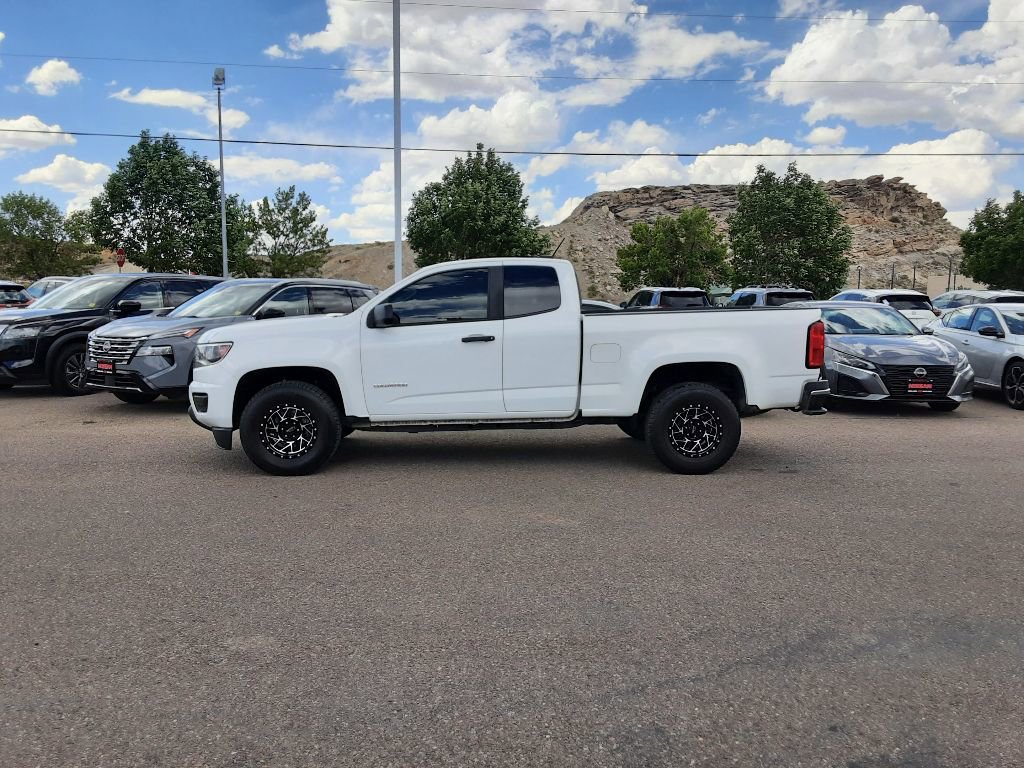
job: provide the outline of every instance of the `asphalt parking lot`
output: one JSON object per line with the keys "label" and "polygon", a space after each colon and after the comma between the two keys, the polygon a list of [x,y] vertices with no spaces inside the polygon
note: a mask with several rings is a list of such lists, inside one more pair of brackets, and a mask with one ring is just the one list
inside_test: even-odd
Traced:
{"label": "asphalt parking lot", "polygon": [[0,507],[0,766],[500,765],[545,766],[831,766],[905,768],[1024,765],[1024,523],[1020,487],[1024,417],[989,397],[942,415],[925,409],[846,408],[819,419],[777,412],[744,421],[744,439],[734,461],[710,477],[675,477],[613,426],[564,431],[416,435],[355,433],[325,472],[308,478],[275,478],[256,472],[239,451],[223,452],[173,403],[126,407],[107,395],[62,400],[40,389],[0,392],[3,503]]}

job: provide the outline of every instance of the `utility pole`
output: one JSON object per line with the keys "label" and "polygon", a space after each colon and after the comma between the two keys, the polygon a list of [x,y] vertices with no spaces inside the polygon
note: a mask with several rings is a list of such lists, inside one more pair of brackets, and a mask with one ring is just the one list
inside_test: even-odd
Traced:
{"label": "utility pole", "polygon": [[917,264],[916,261],[913,265],[913,273],[912,288],[916,290],[916,276]]}
{"label": "utility pole", "polygon": [[857,288],[860,289],[861,287],[861,278],[862,268],[859,264],[856,268],[858,277],[857,282]]}
{"label": "utility pole", "polygon": [[896,266],[893,262],[892,267],[890,286],[891,289],[895,287],[895,280]]}
{"label": "utility pole", "polygon": [[225,84],[225,70],[221,68],[215,68],[213,76],[213,84],[217,92],[218,128],[218,136],[220,167],[220,204],[221,226],[222,256],[222,269],[224,278],[229,278],[226,214],[226,201],[223,140],[221,100],[222,90]]}
{"label": "utility pole", "polygon": [[401,160],[401,118],[400,25],[400,0],[392,0],[393,30],[393,104],[394,126],[393,154],[394,176],[394,279],[396,283],[402,279],[402,183]]}

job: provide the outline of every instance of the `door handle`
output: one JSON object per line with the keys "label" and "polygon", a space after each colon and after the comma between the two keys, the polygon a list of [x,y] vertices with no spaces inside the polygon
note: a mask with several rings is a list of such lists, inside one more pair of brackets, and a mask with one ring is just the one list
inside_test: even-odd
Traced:
{"label": "door handle", "polygon": [[970,343],[969,340],[964,339],[961,343],[964,345],[968,345],[969,347]]}
{"label": "door handle", "polygon": [[495,341],[495,336],[481,335],[470,335],[462,338],[462,342],[466,343],[483,342],[490,342]]}

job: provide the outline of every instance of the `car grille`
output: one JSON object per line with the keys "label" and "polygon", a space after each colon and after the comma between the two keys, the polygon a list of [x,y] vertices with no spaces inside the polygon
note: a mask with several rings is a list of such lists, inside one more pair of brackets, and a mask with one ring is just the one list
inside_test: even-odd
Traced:
{"label": "car grille", "polygon": [[134,375],[126,373],[107,374],[94,370],[87,371],[87,383],[90,385],[108,389],[143,391]]}
{"label": "car grille", "polygon": [[[955,379],[954,366],[884,366],[881,373],[892,398],[925,399],[930,396],[946,397]],[[910,381],[930,381],[933,385],[933,389],[926,393],[918,393],[907,389]],[[913,372],[919,368],[923,368],[926,372],[925,377],[919,377]]]}
{"label": "car grille", "polygon": [[[89,337],[88,348],[90,357],[94,360],[112,361],[116,363],[127,363],[130,359],[140,344],[140,339],[134,338],[124,338],[100,336]],[[109,349],[104,348],[109,344]]]}

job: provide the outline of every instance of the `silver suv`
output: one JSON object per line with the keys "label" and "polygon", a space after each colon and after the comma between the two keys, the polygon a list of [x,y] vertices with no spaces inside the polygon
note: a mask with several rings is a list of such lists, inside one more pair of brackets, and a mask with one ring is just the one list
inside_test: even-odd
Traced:
{"label": "silver suv", "polygon": [[751,286],[738,290],[732,294],[726,305],[730,307],[777,307],[796,302],[813,301],[815,296],[809,291],[789,286],[775,285],[767,285],[765,286]]}

